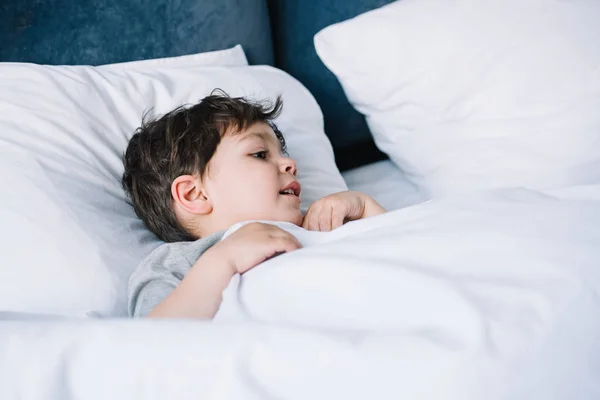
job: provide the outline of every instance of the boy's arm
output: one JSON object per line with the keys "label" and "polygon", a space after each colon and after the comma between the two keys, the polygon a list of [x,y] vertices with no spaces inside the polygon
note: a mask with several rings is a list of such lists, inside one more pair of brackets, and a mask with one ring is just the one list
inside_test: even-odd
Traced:
{"label": "boy's arm", "polygon": [[228,259],[222,254],[223,250],[219,243],[206,251],[192,267],[178,287],[149,313],[147,317],[160,318],[192,318],[211,319],[216,313],[221,303],[223,290],[227,287],[235,271]]}
{"label": "boy's arm", "polygon": [[206,251],[195,263],[184,278],[167,297],[151,310],[148,316],[158,318],[162,317],[177,318],[213,318],[218,310],[222,300],[222,293],[235,273],[242,274],[272,256],[300,248],[301,244],[291,234],[271,224],[249,223],[241,228]]}

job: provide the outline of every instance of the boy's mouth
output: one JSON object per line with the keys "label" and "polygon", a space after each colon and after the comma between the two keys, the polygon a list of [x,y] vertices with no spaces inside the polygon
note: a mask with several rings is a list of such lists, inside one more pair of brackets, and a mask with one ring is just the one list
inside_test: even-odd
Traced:
{"label": "boy's mouth", "polygon": [[284,195],[292,195],[296,197],[299,197],[301,192],[301,185],[296,181],[292,181],[292,182],[279,192],[279,194]]}

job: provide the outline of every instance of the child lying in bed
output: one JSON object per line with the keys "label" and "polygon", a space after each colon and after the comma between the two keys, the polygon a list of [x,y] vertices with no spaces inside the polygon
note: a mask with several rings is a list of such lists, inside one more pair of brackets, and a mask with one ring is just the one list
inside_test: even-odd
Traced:
{"label": "child lying in bed", "polygon": [[245,272],[274,255],[295,250],[301,246],[294,236],[274,225],[256,222],[245,225],[222,241],[224,231],[238,222],[259,220],[289,222],[309,230],[330,231],[346,222],[386,212],[378,203],[365,194],[349,191],[333,194],[313,203],[303,218],[299,208],[301,187],[296,178],[296,164],[286,153],[285,140],[273,121],[281,111],[282,102],[279,97],[273,106],[268,106],[242,98],[232,98],[222,92],[215,92],[190,108],[180,107],[153,121],[143,123],[130,140],[124,159],[123,185],[137,214],[151,231],[167,243],[154,250],[140,265],[131,277],[129,291],[129,311],[132,316],[212,318],[220,306],[222,293],[234,274]]}

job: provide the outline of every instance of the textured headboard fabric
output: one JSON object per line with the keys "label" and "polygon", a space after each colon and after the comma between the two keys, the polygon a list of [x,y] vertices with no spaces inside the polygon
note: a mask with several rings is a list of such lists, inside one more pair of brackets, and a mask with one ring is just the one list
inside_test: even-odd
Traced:
{"label": "textured headboard fabric", "polygon": [[273,65],[273,51],[268,10],[265,0],[1,0],[0,5],[0,61],[30,62],[42,64],[81,64],[94,65],[182,55],[223,49],[242,44],[250,63]]}
{"label": "textured headboard fabric", "polygon": [[302,82],[316,98],[323,111],[325,119],[325,130],[334,148],[338,168],[344,170],[385,158],[376,148],[364,119],[348,102],[335,76],[327,70],[318,57],[314,48],[313,37],[322,28],[391,2],[391,0],[93,0],[1,0],[0,5],[0,62],[30,62],[42,64],[94,65],[182,55],[222,49],[241,43],[251,64],[273,65],[288,72]]}

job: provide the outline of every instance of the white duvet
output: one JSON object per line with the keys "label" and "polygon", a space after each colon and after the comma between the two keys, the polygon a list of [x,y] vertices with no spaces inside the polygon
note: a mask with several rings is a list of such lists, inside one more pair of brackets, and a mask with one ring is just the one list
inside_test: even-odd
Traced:
{"label": "white duvet", "polygon": [[599,399],[600,391],[600,187],[581,187],[550,194],[512,189],[440,199],[348,224],[331,233],[300,232],[305,249],[276,257],[231,282],[214,322],[126,320],[14,319],[8,315],[0,324],[0,399],[292,399],[544,399]]}

